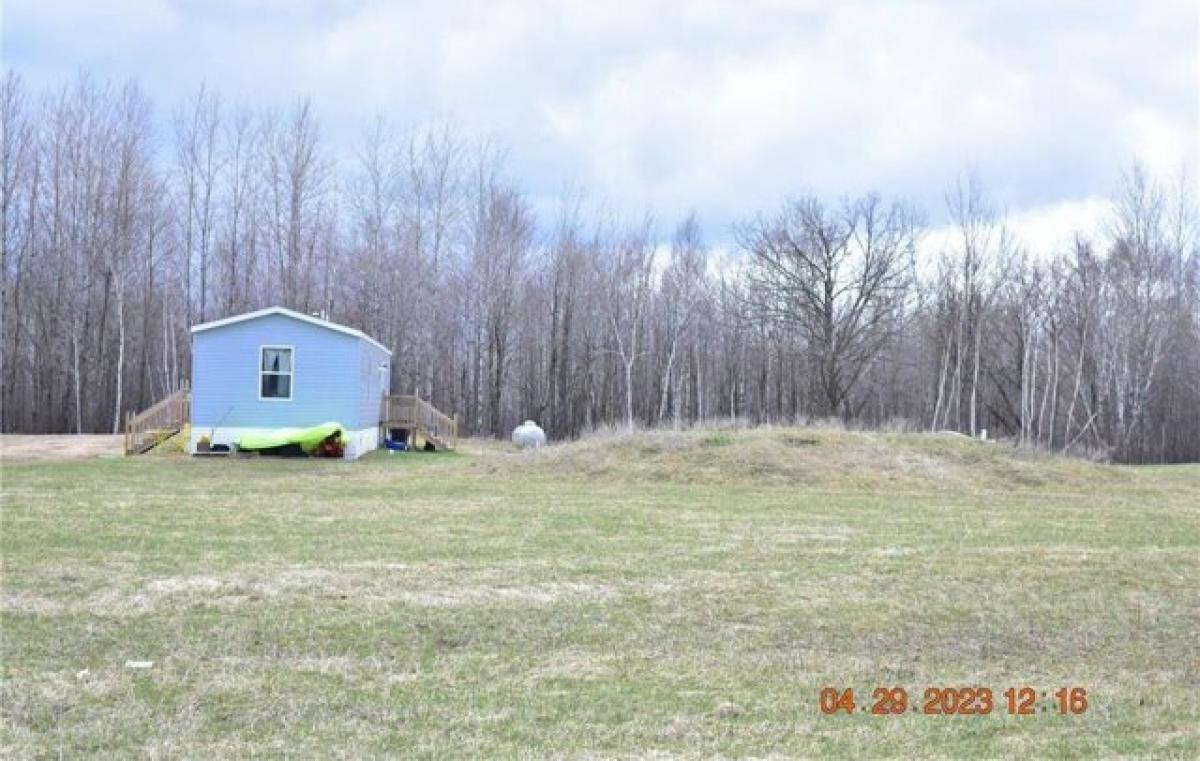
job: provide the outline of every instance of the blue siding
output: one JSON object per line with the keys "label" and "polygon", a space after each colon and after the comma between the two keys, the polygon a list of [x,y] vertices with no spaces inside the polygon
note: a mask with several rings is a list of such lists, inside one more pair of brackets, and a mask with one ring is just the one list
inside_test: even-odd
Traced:
{"label": "blue siding", "polygon": [[390,381],[390,355],[370,342],[358,340],[360,361],[358,380],[361,391],[354,421],[345,423],[349,428],[360,429],[379,424],[382,396],[389,393]]}
{"label": "blue siding", "polygon": [[[390,358],[368,341],[280,314],[273,314],[193,333],[192,417],[195,428],[248,427],[305,427],[328,421],[338,422],[351,429],[376,425],[379,416],[380,374],[376,368],[372,375],[366,372],[368,362],[376,367]],[[260,350],[263,345],[284,345],[293,347],[293,384],[291,401],[258,399]]]}

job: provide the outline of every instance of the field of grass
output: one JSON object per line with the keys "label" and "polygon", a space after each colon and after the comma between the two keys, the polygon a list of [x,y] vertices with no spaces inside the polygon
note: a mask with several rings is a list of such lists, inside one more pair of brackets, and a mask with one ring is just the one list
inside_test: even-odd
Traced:
{"label": "field of grass", "polygon": [[[0,756],[303,756],[842,756],[847,757],[1200,756],[1200,466],[1124,468],[1032,454],[948,436],[862,434],[800,428],[599,438],[527,455],[469,443],[454,455],[373,455],[358,462],[210,460],[162,457],[3,466]],[[904,686],[917,704],[926,686],[984,685],[995,689],[997,708],[988,716],[870,715],[870,692],[876,685]],[[1064,717],[1051,709],[1009,717],[1001,692],[1023,684],[1048,692],[1067,685],[1087,688],[1088,712]],[[826,716],[817,707],[824,685],[855,688],[860,711]]]}

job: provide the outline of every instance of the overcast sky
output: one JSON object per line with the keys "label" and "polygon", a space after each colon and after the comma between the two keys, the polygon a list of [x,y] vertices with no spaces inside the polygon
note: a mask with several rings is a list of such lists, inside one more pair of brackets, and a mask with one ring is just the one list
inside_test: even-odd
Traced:
{"label": "overcast sky", "polygon": [[1156,174],[1173,175],[1185,167],[1200,178],[1200,3],[1195,0],[863,2],[598,0],[582,3],[521,0],[398,2],[347,0],[4,0],[4,60],[36,86],[61,83],[81,69],[114,81],[136,76],[164,114],[205,81],[231,101],[288,107],[300,95],[310,96],[320,114],[327,147],[345,157],[368,119],[380,112],[402,125],[449,117],[470,133],[495,135],[510,147],[510,169],[544,214],[566,185],[585,188],[589,196],[632,213],[650,209],[665,222],[695,208],[711,237],[721,238],[730,223],[800,191],[832,197],[874,189],[917,202],[935,224],[945,219],[943,195],[958,174],[973,166],[1033,246],[1050,246],[1094,218],[1135,156]]}

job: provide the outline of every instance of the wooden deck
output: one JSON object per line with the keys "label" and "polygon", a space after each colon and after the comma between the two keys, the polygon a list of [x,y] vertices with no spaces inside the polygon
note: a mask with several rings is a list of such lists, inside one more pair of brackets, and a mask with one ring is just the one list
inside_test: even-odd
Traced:
{"label": "wooden deck", "polygon": [[180,431],[190,418],[190,391],[186,383],[179,390],[139,413],[127,412],[125,421],[124,448],[126,455],[144,453]]}
{"label": "wooden deck", "polygon": [[415,395],[384,396],[381,413],[381,426],[386,434],[392,429],[403,429],[406,433],[409,446],[414,448],[417,444],[417,436],[420,435],[426,443],[437,449],[454,449],[457,443],[458,433],[458,425],[457,420],[441,412],[428,402]]}

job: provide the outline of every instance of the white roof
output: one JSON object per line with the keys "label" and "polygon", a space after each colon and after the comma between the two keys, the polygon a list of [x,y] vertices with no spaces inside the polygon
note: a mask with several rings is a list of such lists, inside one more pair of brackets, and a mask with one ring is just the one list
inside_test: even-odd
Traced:
{"label": "white roof", "polygon": [[294,319],[365,340],[390,355],[393,353],[377,341],[359,330],[298,312],[282,307],[276,306],[225,318],[193,326],[190,332],[195,333],[270,315],[280,315]]}

